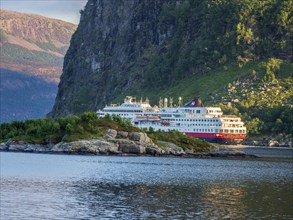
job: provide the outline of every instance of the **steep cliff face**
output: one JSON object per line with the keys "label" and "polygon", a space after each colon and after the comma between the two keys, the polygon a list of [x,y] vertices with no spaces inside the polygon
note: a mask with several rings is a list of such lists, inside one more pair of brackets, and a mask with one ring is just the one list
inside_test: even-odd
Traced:
{"label": "steep cliff face", "polygon": [[109,0],[105,1],[101,0],[90,0],[82,13],[80,23],[78,28],[72,39],[71,45],[66,55],[64,63],[64,67],[58,94],[52,114],[53,116],[80,113],[86,110],[96,110],[97,106],[102,106],[115,98],[120,93],[131,90],[138,86],[145,81],[143,75],[140,69],[135,69],[137,59],[142,56],[145,50],[153,45],[157,45],[163,42],[170,34],[171,28],[165,29],[159,26],[159,17],[164,0],[148,1],[141,1],[133,0],[123,1]]}
{"label": "steep cliff face", "polygon": [[280,1],[270,0],[261,4],[255,0],[251,1],[227,0],[220,1],[204,0],[199,1],[189,0],[129,0],[125,1],[109,0],[89,0],[81,16],[80,24],[72,39],[70,47],[65,57],[59,90],[51,116],[56,117],[61,115],[78,114],[87,111],[93,111],[124,95],[135,95],[139,97],[147,94],[160,95],[163,90],[171,87],[193,75],[200,75],[220,66],[224,66],[232,62],[244,62],[272,57],[278,57],[289,60],[292,55],[290,40],[290,24],[289,15],[292,8],[288,1]]}

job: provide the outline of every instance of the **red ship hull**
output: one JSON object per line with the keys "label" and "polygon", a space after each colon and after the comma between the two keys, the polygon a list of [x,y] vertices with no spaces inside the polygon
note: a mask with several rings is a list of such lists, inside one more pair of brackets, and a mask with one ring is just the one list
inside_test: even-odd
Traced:
{"label": "red ship hull", "polygon": [[246,138],[246,134],[240,134],[222,133],[203,133],[189,132],[185,132],[186,135],[204,140],[210,142],[224,144],[240,144]]}

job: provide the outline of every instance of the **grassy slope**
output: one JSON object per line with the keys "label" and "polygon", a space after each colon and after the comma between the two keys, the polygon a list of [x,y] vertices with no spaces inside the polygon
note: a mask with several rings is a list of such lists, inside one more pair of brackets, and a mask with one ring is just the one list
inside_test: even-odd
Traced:
{"label": "grassy slope", "polygon": [[213,70],[204,75],[196,76],[195,75],[191,77],[181,81],[178,85],[163,92],[163,96],[174,96],[179,95],[183,97],[187,101],[195,96],[200,96],[204,101],[210,100],[210,94],[219,93],[223,92],[223,88],[228,84],[241,77],[245,76],[249,72],[249,68],[251,68],[251,65],[248,65],[242,68],[239,68],[238,65],[232,64],[227,71],[222,68],[215,70]]}
{"label": "grassy slope", "polygon": [[[250,77],[252,71],[254,70],[258,73],[258,77],[262,78],[264,74],[260,67],[260,62],[251,62],[244,64],[240,67],[239,64],[232,64],[213,70],[201,75],[194,75],[180,81],[179,80],[177,85],[162,91],[155,90],[149,91],[141,91],[135,93],[127,94],[128,95],[133,95],[139,98],[142,93],[144,97],[150,98],[152,104],[158,104],[159,97],[173,97],[174,103],[177,103],[179,96],[183,97],[183,102],[186,102],[191,99],[195,96],[200,96],[204,103],[205,104],[214,104],[221,101],[219,99],[213,100],[210,96],[214,96],[218,97],[227,95],[226,86],[227,88],[228,84],[239,79],[244,79]],[[280,72],[276,75],[277,79],[284,80],[292,76],[293,63],[284,63],[281,67]],[[122,101],[125,95],[123,94],[113,101],[113,103]]]}

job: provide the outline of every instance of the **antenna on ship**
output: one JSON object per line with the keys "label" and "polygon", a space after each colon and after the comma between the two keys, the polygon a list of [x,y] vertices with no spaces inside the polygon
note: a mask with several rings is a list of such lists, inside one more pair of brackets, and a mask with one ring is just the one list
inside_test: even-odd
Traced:
{"label": "antenna on ship", "polygon": [[140,103],[141,104],[143,103],[142,99],[143,100],[141,96]]}
{"label": "antenna on ship", "polygon": [[150,99],[146,98],[145,103],[148,104],[149,104],[149,100]]}
{"label": "antenna on ship", "polygon": [[171,97],[170,100],[170,108],[174,107],[173,106],[173,97]]}
{"label": "antenna on ship", "polygon": [[161,97],[159,99],[159,108],[162,108],[163,106],[163,101]]}
{"label": "antenna on ship", "polygon": [[182,105],[182,97],[179,97],[178,100],[178,107],[181,107]]}
{"label": "antenna on ship", "polygon": [[168,98],[164,98],[164,108],[167,108],[168,106]]}

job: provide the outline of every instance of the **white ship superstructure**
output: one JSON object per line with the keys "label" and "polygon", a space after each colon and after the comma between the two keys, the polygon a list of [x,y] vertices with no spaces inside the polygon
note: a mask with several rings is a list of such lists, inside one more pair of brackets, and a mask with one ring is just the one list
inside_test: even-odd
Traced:
{"label": "white ship superstructure", "polygon": [[134,101],[133,97],[127,96],[122,105],[115,105],[107,106],[102,110],[97,111],[97,113],[100,117],[104,117],[107,114],[111,115],[114,114],[130,120],[134,126],[141,128],[148,128],[152,127],[156,132],[157,130],[166,131],[177,130],[189,136],[206,140],[211,142],[226,143],[226,144],[233,143],[240,143],[246,138],[246,128],[240,118],[236,116],[223,115],[223,113],[219,107],[204,107],[199,98],[195,98],[181,107],[167,107],[166,103],[164,108],[151,107],[148,101],[142,102],[143,101],[138,102]]}
{"label": "white ship superstructure", "polygon": [[111,115],[113,114],[118,115],[124,118],[128,119],[132,121],[136,116],[141,116],[145,114],[146,113],[158,112],[159,111],[158,107],[153,107],[149,104],[149,100],[147,99],[144,101],[140,100],[142,101],[136,102],[135,98],[131,96],[126,96],[125,100],[124,98],[124,103],[120,105],[114,104],[112,104],[103,108],[103,110],[98,110],[97,112],[98,116],[103,117],[107,114]]}

